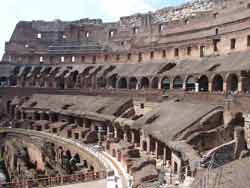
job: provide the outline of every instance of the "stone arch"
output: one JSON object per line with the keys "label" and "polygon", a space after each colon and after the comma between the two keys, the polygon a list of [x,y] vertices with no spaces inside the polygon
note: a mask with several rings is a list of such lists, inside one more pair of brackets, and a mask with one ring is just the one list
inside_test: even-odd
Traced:
{"label": "stone arch", "polygon": [[113,75],[108,78],[108,83],[109,87],[114,88],[116,88],[117,78],[117,76],[115,75]]}
{"label": "stone arch", "polygon": [[136,89],[137,87],[137,82],[138,82],[136,77],[131,77],[129,80],[129,89]]}
{"label": "stone arch", "polygon": [[127,89],[127,79],[123,77],[119,79],[118,84],[118,88],[123,89]]}
{"label": "stone arch", "polygon": [[212,91],[218,92],[222,92],[223,90],[223,85],[224,83],[223,78],[220,74],[216,74],[212,79]]}
{"label": "stone arch", "polygon": [[143,77],[141,80],[141,88],[146,89],[148,89],[150,84],[150,82],[148,78],[147,77]]}
{"label": "stone arch", "polygon": [[161,81],[161,89],[165,90],[169,90],[170,88],[170,79],[168,77],[164,77]]}
{"label": "stone arch", "polygon": [[228,74],[226,78],[226,85],[227,91],[232,91],[234,92],[238,90],[238,82],[239,80],[237,75],[235,74]]}
{"label": "stone arch", "polygon": [[160,78],[156,77],[152,79],[152,88],[154,89],[158,89],[159,85],[159,79]]}
{"label": "stone arch", "polygon": [[194,91],[195,89],[195,84],[196,82],[194,77],[192,76],[188,76],[185,83],[186,85],[186,90],[189,91]]}
{"label": "stone arch", "polygon": [[183,80],[180,76],[176,76],[173,81],[173,89],[179,89],[183,88]]}
{"label": "stone arch", "polygon": [[206,75],[202,75],[199,79],[198,81],[199,87],[199,91],[202,92],[208,92],[209,82],[209,80],[207,76]]}

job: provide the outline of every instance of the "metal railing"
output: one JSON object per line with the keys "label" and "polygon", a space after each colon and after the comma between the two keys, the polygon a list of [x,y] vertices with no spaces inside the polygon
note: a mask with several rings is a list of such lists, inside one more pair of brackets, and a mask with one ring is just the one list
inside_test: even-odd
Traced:
{"label": "metal railing", "polygon": [[70,175],[60,176],[60,175],[42,178],[36,179],[30,179],[18,180],[10,182],[2,183],[0,181],[0,188],[29,188],[46,187],[50,187],[63,185],[70,184],[82,183],[90,181],[105,179],[107,176],[107,175],[106,171],[101,171],[99,172],[93,172],[74,174]]}

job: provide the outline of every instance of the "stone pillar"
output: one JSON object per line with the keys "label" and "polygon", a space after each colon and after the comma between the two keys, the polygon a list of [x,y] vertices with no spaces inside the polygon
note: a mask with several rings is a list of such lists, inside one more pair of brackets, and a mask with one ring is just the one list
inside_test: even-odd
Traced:
{"label": "stone pillar", "polygon": [[137,81],[136,88],[136,90],[139,90],[140,88],[140,81]]}
{"label": "stone pillar", "polygon": [[235,159],[238,159],[240,156],[242,152],[242,151],[246,150],[246,143],[244,128],[242,127],[236,127],[234,131],[235,146],[235,150],[234,153]]}
{"label": "stone pillar", "polygon": [[25,119],[24,118],[24,112],[22,111],[20,111],[21,115],[21,120]]}
{"label": "stone pillar", "polygon": [[128,142],[128,138],[127,131],[124,131],[123,136],[123,140],[126,142]]}
{"label": "stone pillar", "polygon": [[238,90],[239,92],[243,92],[243,85],[245,77],[244,79],[244,77],[240,77],[238,83]]}
{"label": "stone pillar", "polygon": [[158,144],[159,146],[157,139],[155,142],[155,153],[157,160],[158,158]]}
{"label": "stone pillar", "polygon": [[132,129],[131,132],[131,141],[133,145],[135,142],[135,133]]}
{"label": "stone pillar", "polygon": [[18,119],[18,109],[16,108],[14,108],[14,119]]}
{"label": "stone pillar", "polygon": [[247,148],[250,149],[250,114],[244,114],[244,121],[245,119],[244,127],[245,137],[247,144]]}
{"label": "stone pillar", "polygon": [[107,136],[106,134],[107,138],[110,138],[111,137],[110,132],[110,126],[107,126]]}
{"label": "stone pillar", "polygon": [[170,86],[169,90],[173,90],[173,80],[170,80]]}
{"label": "stone pillar", "polygon": [[114,138],[117,138],[118,136],[118,131],[116,127],[114,127]]}
{"label": "stone pillar", "polygon": [[49,113],[49,121],[52,122],[53,122],[53,114]]}
{"label": "stone pillar", "polygon": [[150,147],[151,149],[150,144],[150,137],[148,136],[146,140],[147,144],[147,153],[150,153]]}
{"label": "stone pillar", "polygon": [[160,88],[163,86],[161,84],[162,80],[160,79],[159,78],[158,87],[159,90],[163,88]]}
{"label": "stone pillar", "polygon": [[223,92],[227,92],[228,90],[227,82],[225,80],[223,83]]}
{"label": "stone pillar", "polygon": [[196,82],[195,85],[195,92],[199,92],[199,83]]}
{"label": "stone pillar", "polygon": [[211,94],[212,90],[212,84],[211,80],[208,84],[208,90]]}
{"label": "stone pillar", "polygon": [[45,120],[45,114],[44,113],[46,112],[39,112],[40,116],[41,121],[42,120]]}
{"label": "stone pillar", "polygon": [[163,163],[166,164],[166,161],[167,149],[165,146],[163,149]]}
{"label": "stone pillar", "polygon": [[185,91],[186,89],[186,82],[184,80],[183,83],[182,89]]}

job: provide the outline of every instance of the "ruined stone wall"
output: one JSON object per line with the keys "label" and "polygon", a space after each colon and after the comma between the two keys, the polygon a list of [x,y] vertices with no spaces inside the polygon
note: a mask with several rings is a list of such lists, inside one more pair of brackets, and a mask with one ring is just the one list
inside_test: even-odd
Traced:
{"label": "ruined stone wall", "polygon": [[[249,35],[249,29],[250,15],[248,1],[202,0],[197,0],[193,2],[185,4],[179,7],[165,8],[152,13],[138,14],[121,18],[119,22],[109,23],[104,23],[100,20],[85,19],[71,22],[65,22],[58,20],[50,22],[40,21],[25,22],[23,21],[18,23],[9,42],[6,43],[6,50],[2,60],[6,61],[24,63],[139,63],[151,61],[162,61],[172,59],[180,60],[183,59],[194,59],[221,54],[222,55],[236,51],[247,50],[250,42]],[[235,48],[231,49],[231,39],[236,39]]]}

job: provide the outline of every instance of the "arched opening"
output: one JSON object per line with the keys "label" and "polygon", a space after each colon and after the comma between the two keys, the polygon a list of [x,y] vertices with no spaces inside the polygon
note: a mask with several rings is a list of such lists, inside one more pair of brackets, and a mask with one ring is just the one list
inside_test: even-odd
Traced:
{"label": "arched opening", "polygon": [[97,80],[97,87],[100,88],[105,88],[107,83],[106,84],[106,79],[103,77],[99,77]]}
{"label": "arched opening", "polygon": [[19,120],[21,119],[21,113],[18,109],[16,112],[16,119]]}
{"label": "arched opening", "polygon": [[137,87],[137,79],[135,77],[131,77],[133,78],[130,78],[129,83],[129,89],[136,89]]}
{"label": "arched opening", "polygon": [[17,84],[17,80],[16,76],[12,75],[13,76],[10,76],[9,80],[10,78],[9,82],[9,85],[12,86],[16,86]]}
{"label": "arched opening", "polygon": [[116,158],[116,150],[114,148],[112,151],[112,157]]}
{"label": "arched opening", "polygon": [[191,76],[187,78],[186,83],[186,90],[189,91],[194,91],[195,89],[195,83],[196,83],[194,78],[195,77]]}
{"label": "arched opening", "polygon": [[46,119],[48,122],[50,118],[49,117],[48,113],[44,113],[43,116],[45,121]]}
{"label": "arched opening", "polygon": [[64,78],[60,78],[62,79],[59,79],[58,83],[59,81],[59,89],[64,89],[65,87],[65,83]]}
{"label": "arched opening", "polygon": [[209,84],[208,77],[204,75],[200,77],[198,81],[199,87],[199,91],[202,92],[207,92],[208,90],[208,82]]}
{"label": "arched opening", "polygon": [[66,157],[69,161],[72,157],[71,152],[68,150],[66,152]]}
{"label": "arched opening", "polygon": [[109,87],[114,88],[116,88],[117,76],[115,75],[111,75],[113,76],[109,77],[108,81]]}
{"label": "arched opening", "polygon": [[8,81],[7,77],[0,77],[0,87],[6,87],[8,85]]}
{"label": "arched opening", "polygon": [[92,172],[94,172],[94,167],[92,166],[91,165],[89,171]]}
{"label": "arched opening", "polygon": [[72,87],[74,87],[78,81],[78,77],[79,73],[78,71],[74,71],[73,75],[72,76]]}
{"label": "arched opening", "polygon": [[147,142],[145,141],[143,141],[143,151],[147,151]]}
{"label": "arched opening", "polygon": [[123,89],[127,89],[127,82],[126,78],[120,78],[118,85],[118,88]]}
{"label": "arched opening", "polygon": [[61,162],[62,165],[63,158],[63,154],[64,152],[62,146],[59,146],[57,150],[57,154],[56,161]]}
{"label": "arched opening", "polygon": [[152,88],[154,89],[158,89],[159,85],[158,87],[159,83],[159,79],[160,78],[156,77],[154,79],[153,77],[152,84]]}
{"label": "arched opening", "polygon": [[141,80],[141,88],[144,89],[148,89],[149,87],[149,79],[145,77],[144,76]]}
{"label": "arched opening", "polygon": [[170,88],[170,80],[166,77],[164,77],[161,82],[161,88],[164,90],[169,90]]}
{"label": "arched opening", "polygon": [[38,112],[34,112],[34,120],[40,120],[41,118],[40,119],[40,114]]}
{"label": "arched opening", "polygon": [[77,152],[74,156],[74,159],[76,163],[81,163],[81,161],[80,157],[78,153]]}
{"label": "arched opening", "polygon": [[246,73],[248,72],[244,73],[246,74],[246,76],[242,78],[242,88],[243,92],[248,93],[250,93],[250,72]]}
{"label": "arched opening", "polygon": [[7,105],[6,103],[7,109],[7,113],[10,114],[11,112],[11,100],[7,101]]}
{"label": "arched opening", "polygon": [[174,78],[173,83],[173,89],[179,89],[183,88],[183,81],[181,77],[179,76],[178,76]]}
{"label": "arched opening", "polygon": [[83,160],[83,164],[84,168],[88,169],[86,168],[88,168],[88,164],[87,160]]}
{"label": "arched opening", "polygon": [[230,74],[227,78],[227,91],[232,91],[233,92],[238,90],[238,79],[237,75],[233,74]]}
{"label": "arched opening", "polygon": [[212,91],[218,92],[222,92],[223,90],[223,79],[221,75],[215,75],[214,79],[213,77],[212,86]]}

